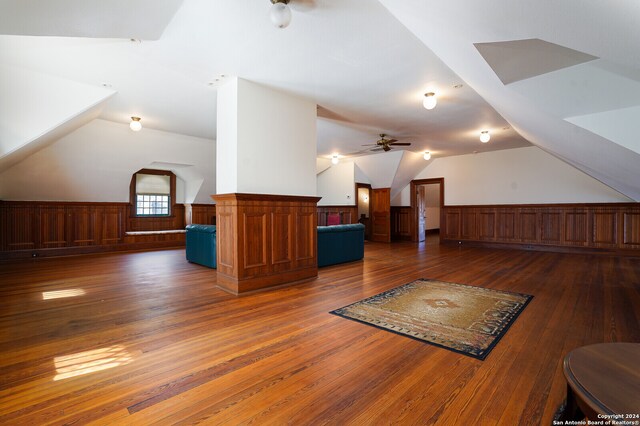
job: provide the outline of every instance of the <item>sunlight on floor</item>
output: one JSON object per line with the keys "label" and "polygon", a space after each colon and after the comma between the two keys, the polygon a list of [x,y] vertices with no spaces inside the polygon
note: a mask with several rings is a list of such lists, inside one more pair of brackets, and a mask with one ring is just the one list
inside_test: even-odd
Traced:
{"label": "sunlight on floor", "polygon": [[68,289],[64,290],[52,291],[47,291],[42,293],[42,300],[49,300],[54,299],[71,297],[84,295],[86,294],[85,290],[81,289]]}
{"label": "sunlight on floor", "polygon": [[127,364],[132,361],[133,357],[122,345],[118,345],[110,347],[97,349],[54,358],[54,362],[57,374],[53,380],[56,381],[108,369]]}

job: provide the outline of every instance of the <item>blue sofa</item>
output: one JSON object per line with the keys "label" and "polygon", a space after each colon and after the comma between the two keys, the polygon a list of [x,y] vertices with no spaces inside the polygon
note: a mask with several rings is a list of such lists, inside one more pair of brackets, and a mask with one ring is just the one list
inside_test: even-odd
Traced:
{"label": "blue sofa", "polygon": [[213,268],[217,268],[216,257],[216,225],[186,225],[186,257],[188,261]]}
{"label": "blue sofa", "polygon": [[348,224],[328,226],[318,226],[317,233],[318,267],[359,260],[364,257],[364,237],[365,225],[359,224]]}

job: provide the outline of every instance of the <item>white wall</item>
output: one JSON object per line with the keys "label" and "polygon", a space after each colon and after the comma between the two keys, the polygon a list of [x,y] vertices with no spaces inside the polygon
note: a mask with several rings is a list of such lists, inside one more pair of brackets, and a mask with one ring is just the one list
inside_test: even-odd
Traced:
{"label": "white wall", "polygon": [[410,185],[407,185],[398,195],[391,200],[391,206],[410,206]]}
{"label": "white wall", "polygon": [[370,193],[371,191],[367,188],[358,188],[357,197],[358,195],[358,219],[364,214],[368,218],[370,211],[369,206],[371,194]]}
{"label": "white wall", "polygon": [[84,84],[53,76],[18,68],[0,66],[0,157],[3,157],[47,133],[86,110],[110,97],[115,91],[103,87]]}
{"label": "white wall", "polygon": [[[235,192],[269,194],[306,195],[316,195],[316,104],[310,101],[280,92],[258,84],[241,79],[232,79],[221,87],[218,94],[218,159],[217,163],[218,193],[231,193]],[[236,172],[232,170],[235,164]]]}
{"label": "white wall", "polygon": [[317,205],[355,205],[355,183],[354,162],[341,162],[320,173],[317,177],[317,195],[322,197]]}
{"label": "white wall", "polygon": [[[415,177],[415,179],[438,177],[445,177],[445,205],[517,204],[616,202],[630,202],[628,198],[587,175],[536,147],[526,147],[515,149],[505,150],[435,159],[430,165]],[[408,187],[403,190],[403,194],[408,195]]]}
{"label": "white wall", "polygon": [[[11,200],[129,202],[129,186],[132,174],[142,168],[153,167],[153,163],[175,165],[178,177],[176,198],[178,202],[212,203],[210,196],[215,190],[215,141],[144,128],[139,132],[132,132],[127,123],[117,123],[96,119],[8,169],[0,175],[0,199]],[[193,175],[203,180],[198,191],[191,190],[188,198],[185,189]],[[181,177],[181,169],[190,171]]]}
{"label": "white wall", "polygon": [[425,227],[426,230],[439,229],[440,227],[440,184],[429,184],[424,186],[426,187],[425,195],[425,206],[426,204],[425,212],[426,216]]}

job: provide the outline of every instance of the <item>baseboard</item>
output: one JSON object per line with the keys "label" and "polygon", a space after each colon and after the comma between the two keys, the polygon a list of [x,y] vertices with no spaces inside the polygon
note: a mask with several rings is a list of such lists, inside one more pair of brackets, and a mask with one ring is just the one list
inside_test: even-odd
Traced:
{"label": "baseboard", "polygon": [[180,248],[185,247],[185,241],[155,241],[149,242],[130,243],[110,245],[71,247],[66,247],[46,249],[24,250],[8,251],[0,252],[0,262],[22,259],[68,256],[126,251],[149,250],[171,248]]}
{"label": "baseboard", "polygon": [[218,271],[217,276],[217,287],[218,287],[232,294],[237,295],[264,289],[278,287],[284,285],[306,281],[317,277],[319,269],[315,266],[285,272],[281,273],[264,276],[253,277],[240,280],[234,277],[228,276]]}
{"label": "baseboard", "polygon": [[552,252],[563,253],[586,254],[607,255],[640,257],[640,250],[634,249],[613,249],[573,246],[575,247],[519,243],[484,242],[480,241],[450,240],[441,239],[441,244],[456,246],[505,249],[532,251]]}

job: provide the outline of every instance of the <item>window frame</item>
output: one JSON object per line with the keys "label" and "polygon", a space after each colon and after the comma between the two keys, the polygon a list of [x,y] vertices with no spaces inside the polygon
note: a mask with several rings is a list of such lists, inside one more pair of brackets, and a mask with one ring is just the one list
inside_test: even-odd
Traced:
{"label": "window frame", "polygon": [[[166,218],[175,217],[175,210],[176,182],[176,178],[175,174],[168,170],[150,169],[140,169],[132,175],[132,178],[130,184],[130,216],[138,219],[153,218]],[[161,175],[170,177],[170,191],[168,203],[169,214],[153,215],[144,215],[146,214],[139,215],[137,212],[137,203],[136,178],[138,174]],[[139,194],[142,195],[167,195],[165,194]]]}

